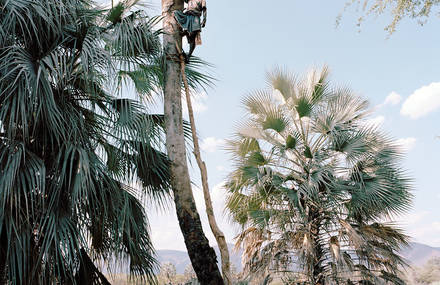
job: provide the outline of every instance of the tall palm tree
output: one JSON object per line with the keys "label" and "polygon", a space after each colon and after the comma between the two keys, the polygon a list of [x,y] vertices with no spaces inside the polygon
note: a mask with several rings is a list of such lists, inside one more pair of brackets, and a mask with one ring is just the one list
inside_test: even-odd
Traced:
{"label": "tall palm tree", "polygon": [[135,7],[136,1],[122,1],[111,10],[99,9],[91,0],[0,0],[0,276],[9,284],[109,284],[92,261],[129,260],[130,273],[140,275],[152,281],[157,267],[149,234],[149,230],[141,198],[146,195],[162,202],[167,198],[169,186],[169,163],[164,151],[164,116],[144,112],[145,106],[137,100],[116,96],[131,87],[147,100],[161,82],[157,59],[161,54],[159,32],[154,30],[157,21]]}
{"label": "tall palm tree", "polygon": [[224,283],[217,265],[217,258],[214,249],[210,247],[209,242],[203,231],[199,214],[197,210],[192,190],[187,161],[182,115],[182,107],[181,96],[182,82],[179,55],[182,45],[182,40],[181,29],[173,16],[175,10],[183,10],[184,4],[184,0],[162,0],[163,32],[164,30],[163,45],[165,55],[164,72],[164,109],[166,132],[166,137],[167,153],[171,163],[170,167],[171,185],[173,193],[177,216],[191,262],[199,280],[202,285],[209,284],[215,285]]}
{"label": "tall palm tree", "polygon": [[380,132],[377,127],[367,122],[369,103],[348,89],[331,87],[328,78],[328,68],[313,70],[303,78],[297,78],[284,71],[276,70],[268,75],[269,88],[252,93],[243,99],[246,116],[228,145],[235,163],[234,171],[230,174],[227,186],[229,192],[227,208],[233,219],[243,227],[236,244],[244,246],[248,273],[263,277],[275,272],[293,277],[292,284],[350,284],[361,281],[365,284],[378,284],[387,281],[397,284],[403,284],[397,276],[399,266],[405,264],[397,252],[401,246],[407,244],[408,237],[390,221],[393,215],[403,213],[409,208],[412,199],[410,181],[399,165],[399,151],[393,142]]}

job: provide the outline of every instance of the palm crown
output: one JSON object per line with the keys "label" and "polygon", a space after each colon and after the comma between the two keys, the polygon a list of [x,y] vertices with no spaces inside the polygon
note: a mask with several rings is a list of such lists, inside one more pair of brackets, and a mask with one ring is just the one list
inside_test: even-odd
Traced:
{"label": "palm crown", "polygon": [[401,280],[397,276],[398,266],[405,263],[396,252],[403,245],[407,244],[407,237],[391,223],[382,222],[395,214],[401,214],[409,208],[412,197],[410,190],[410,181],[399,166],[399,151],[395,144],[366,120],[369,113],[367,102],[346,88],[332,88],[329,83],[327,67],[320,70],[312,70],[301,80],[279,69],[268,75],[269,89],[256,91],[244,98],[243,103],[246,110],[246,117],[239,125],[234,137],[228,143],[228,149],[232,154],[236,165],[228,180],[227,187],[229,192],[227,208],[233,219],[243,226],[237,244],[244,244],[248,273],[289,272],[298,283],[317,284],[332,284],[338,282],[369,281],[378,284],[385,279],[399,284]]}
{"label": "palm crown", "polygon": [[82,284],[106,283],[105,277],[95,267],[92,260],[129,260],[130,272],[151,279],[156,266],[144,209],[140,199],[143,193],[162,201],[168,197],[168,160],[163,151],[163,115],[147,114],[139,101],[115,96],[132,85],[139,95],[148,98],[161,83],[160,31],[153,30],[158,18],[151,18],[133,6],[138,1],[123,1],[111,10],[100,9],[90,0],[24,0],[10,1],[0,0],[0,245],[0,276],[15,284],[77,283]]}

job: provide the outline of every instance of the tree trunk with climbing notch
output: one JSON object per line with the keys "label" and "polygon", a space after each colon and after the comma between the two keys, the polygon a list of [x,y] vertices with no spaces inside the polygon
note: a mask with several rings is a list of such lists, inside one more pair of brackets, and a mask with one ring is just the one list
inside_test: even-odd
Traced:
{"label": "tree trunk with climbing notch", "polygon": [[173,191],[177,216],[191,262],[201,285],[211,285],[224,284],[219,270],[217,264],[217,259],[214,250],[210,246],[208,240],[204,234],[192,191],[186,157],[185,143],[183,129],[181,91],[181,77],[179,59],[176,44],[181,48],[182,40],[179,27],[173,16],[174,10],[183,10],[183,0],[162,0],[162,5],[163,27],[164,31],[163,42],[165,55],[164,90],[164,109],[165,119],[167,152],[171,163],[171,184]]}

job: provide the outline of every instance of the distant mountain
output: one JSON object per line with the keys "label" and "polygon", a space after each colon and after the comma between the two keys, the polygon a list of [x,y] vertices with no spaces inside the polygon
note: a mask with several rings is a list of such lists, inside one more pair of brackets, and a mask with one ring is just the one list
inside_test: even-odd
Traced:
{"label": "distant mountain", "polygon": [[188,256],[187,252],[174,250],[157,250],[156,252],[158,261],[161,264],[170,262],[175,265],[176,269],[177,274],[182,274],[184,271],[186,267],[190,262],[189,256]]}
{"label": "distant mountain", "polygon": [[[159,263],[163,263],[170,262],[174,264],[176,268],[177,273],[180,274],[184,273],[184,271],[188,264],[190,264],[190,260],[188,255],[186,251],[168,250],[157,250],[157,256]],[[234,246],[235,245],[229,244],[228,245],[230,252],[230,260],[232,264],[236,267],[237,271],[241,271],[242,267],[241,262],[241,257],[242,253],[241,251],[237,253],[233,250]],[[218,247],[213,247],[218,257],[218,262],[220,267],[220,252]]]}
{"label": "distant mountain", "polygon": [[410,247],[402,249],[401,254],[411,265],[418,266],[423,266],[427,261],[433,257],[440,257],[440,248],[438,247],[432,247],[424,244],[412,242],[411,244],[410,242]]}
{"label": "distant mountain", "polygon": [[[422,266],[430,259],[437,256],[440,257],[440,248],[436,247],[432,247],[424,244],[412,242],[410,243],[410,247],[402,249],[401,254],[411,265],[418,266]],[[176,266],[176,270],[179,274],[183,273],[186,267],[190,262],[187,252],[183,251],[171,250],[157,250],[158,259],[160,263],[171,262]],[[231,263],[235,265],[237,271],[241,271],[242,268],[241,259],[242,252],[241,251],[237,253],[232,250],[235,247],[229,243],[229,248],[231,252]],[[220,257],[220,253],[218,247],[214,247],[215,250],[218,257]]]}

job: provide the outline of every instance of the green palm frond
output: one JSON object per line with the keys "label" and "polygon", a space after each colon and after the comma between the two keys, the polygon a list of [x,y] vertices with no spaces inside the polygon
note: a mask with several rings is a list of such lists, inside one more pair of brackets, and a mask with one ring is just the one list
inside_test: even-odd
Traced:
{"label": "green palm frond", "polygon": [[124,4],[123,2],[119,2],[109,11],[107,16],[106,19],[113,24],[116,24],[121,22],[122,21],[122,17],[125,9]]}
{"label": "green palm frond", "polygon": [[251,114],[260,115],[262,115],[261,116],[266,114],[272,110],[276,110],[276,104],[273,100],[271,92],[271,90],[258,90],[245,97],[242,101],[242,103]]}
{"label": "green palm frond", "polygon": [[[81,284],[85,280],[99,284],[109,284],[93,263],[97,261],[128,260],[131,274],[142,275],[150,284],[155,282],[154,273],[157,268],[146,216],[142,201],[148,198],[161,205],[169,202],[169,162],[164,151],[164,115],[147,113],[147,102],[118,96],[131,86],[141,98],[152,98],[163,87],[162,50],[159,37],[162,30],[155,28],[160,18],[148,16],[145,11],[137,8],[138,1],[123,1],[111,10],[100,9],[90,0],[44,0],[28,1],[0,1],[0,208],[0,263],[5,266],[0,269],[10,284]],[[187,67],[193,88],[201,88],[211,81],[200,70],[204,63],[200,60],[198,65]],[[185,123],[185,134],[190,135],[189,125]]]}
{"label": "green palm frond", "polygon": [[212,87],[215,85],[216,79],[211,73],[210,75],[210,70],[216,66],[210,63],[205,61],[199,57],[193,56],[191,59],[190,63],[185,66],[185,70],[188,81],[190,88],[195,89],[201,89],[206,91],[207,87]]}
{"label": "green palm frond", "polygon": [[368,102],[346,88],[333,88],[330,84],[328,67],[312,71],[302,78],[296,77],[278,68],[268,75],[269,88],[252,92],[242,100],[246,113],[233,138],[228,140],[226,148],[232,155],[235,169],[231,173],[226,187],[228,191],[227,209],[232,220],[243,226],[237,242],[243,244],[247,258],[245,269],[254,275],[266,270],[290,271],[295,267],[294,275],[305,284],[315,284],[321,282],[376,282],[387,281],[400,284],[396,276],[400,267],[406,264],[398,254],[400,247],[407,244],[408,238],[396,225],[377,222],[405,212],[412,206],[411,180],[399,165],[401,155],[393,142],[377,128],[365,123],[369,113]]}
{"label": "green palm frond", "polygon": [[[162,97],[162,89],[157,87],[164,86],[165,57],[162,53],[158,53],[147,62],[138,63],[136,70],[131,70],[130,67],[120,70],[117,81],[119,90],[123,90],[125,86],[133,84],[136,92],[139,97],[148,102],[152,102],[158,95]],[[212,65],[196,57],[193,57],[190,63],[186,65],[186,74],[191,91],[195,92],[200,90],[204,91],[213,86],[216,80],[212,75],[209,75],[209,69],[213,67]],[[184,89],[183,82],[182,84],[182,89]]]}

